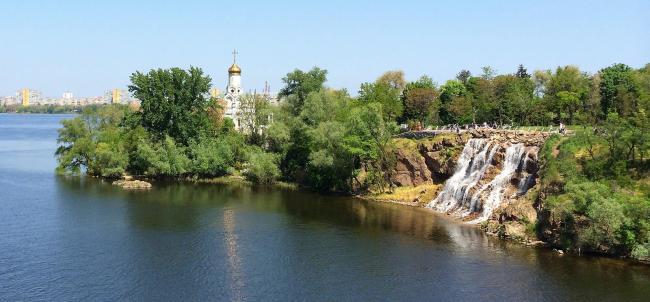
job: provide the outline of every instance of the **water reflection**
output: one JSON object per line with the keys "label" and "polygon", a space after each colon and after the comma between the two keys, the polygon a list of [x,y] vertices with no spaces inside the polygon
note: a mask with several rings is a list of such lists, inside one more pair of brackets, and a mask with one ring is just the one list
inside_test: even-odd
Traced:
{"label": "water reflection", "polygon": [[241,269],[241,259],[238,253],[237,234],[235,233],[236,229],[235,222],[235,212],[231,209],[225,209],[223,212],[223,223],[225,236],[224,237],[227,252],[228,270],[230,279],[231,299],[233,301],[242,301],[242,290],[244,286],[244,278]]}
{"label": "water reflection", "polygon": [[[80,204],[93,204],[105,207],[118,207],[124,214],[113,216],[138,231],[128,247],[137,249],[133,256],[148,258],[137,271],[144,272],[160,265],[172,265],[177,274],[189,277],[187,288],[201,288],[201,284],[215,288],[215,295],[229,294],[228,300],[245,300],[251,298],[263,298],[288,291],[298,294],[327,291],[320,286],[346,288],[351,285],[339,282],[366,279],[370,282],[385,282],[384,277],[417,275],[425,284],[399,282],[400,286],[428,287],[426,294],[445,293],[451,288],[460,289],[457,294],[438,298],[469,297],[481,298],[488,290],[494,299],[523,298],[522,293],[535,293],[533,300],[578,300],[620,297],[631,300],[650,293],[650,270],[645,266],[634,265],[623,261],[592,257],[558,256],[547,250],[527,247],[485,236],[477,227],[460,224],[426,210],[340,197],[238,185],[224,185],[159,182],[149,191],[125,191],[99,179],[60,177],[56,179],[59,199],[73,210]],[[145,274],[135,276],[137,283],[148,284],[161,281]],[[199,275],[218,274],[220,279],[198,279],[193,268],[205,271]],[[170,242],[157,239],[161,235],[177,239]],[[166,250],[161,258],[155,251],[162,248]],[[335,278],[343,272],[350,274],[342,279]],[[367,292],[358,298],[374,297]]]}

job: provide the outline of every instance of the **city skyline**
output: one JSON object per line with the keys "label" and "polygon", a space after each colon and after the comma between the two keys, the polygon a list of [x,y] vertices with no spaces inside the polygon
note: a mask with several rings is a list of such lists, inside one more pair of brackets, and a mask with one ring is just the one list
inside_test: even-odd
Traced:
{"label": "city skyline", "polygon": [[41,90],[44,95],[56,96],[71,90],[78,96],[95,96],[112,87],[127,87],[132,72],[161,68],[198,66],[211,76],[214,88],[224,89],[227,83],[226,69],[231,60],[230,53],[234,47],[241,53],[238,59],[246,78],[245,90],[261,90],[267,80],[274,92],[280,89],[282,77],[295,68],[306,69],[316,66],[329,70],[327,86],[346,89],[354,95],[362,82],[372,81],[386,70],[402,69],[410,81],[426,73],[440,84],[464,68],[478,75],[482,66],[490,65],[499,73],[513,73],[520,63],[530,70],[549,69],[570,64],[579,66],[583,71],[593,73],[605,66],[620,62],[638,68],[647,63],[650,50],[650,22],[645,15],[650,9],[650,3],[642,1],[627,1],[612,3],[605,1],[548,1],[532,4],[513,1],[460,2],[443,5],[438,2],[404,1],[398,5],[392,2],[267,3],[263,2],[231,3],[214,3],[207,1],[192,1],[181,3],[155,1],[95,3],[82,2],[27,1],[13,4],[0,20],[0,32],[7,43],[0,50],[0,95],[10,95],[25,87]]}

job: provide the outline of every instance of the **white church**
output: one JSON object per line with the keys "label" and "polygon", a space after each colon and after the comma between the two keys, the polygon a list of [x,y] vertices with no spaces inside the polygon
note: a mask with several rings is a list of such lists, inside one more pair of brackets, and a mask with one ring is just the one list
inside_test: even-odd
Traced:
{"label": "white church", "polygon": [[[240,99],[243,94],[243,89],[241,85],[241,68],[238,66],[236,60],[237,52],[236,49],[233,53],[233,64],[228,69],[228,82],[223,99],[225,101],[224,116],[229,118],[234,122],[236,130],[241,130],[242,126],[242,119],[241,112],[247,108],[243,108]],[[264,89],[263,96],[271,103],[277,103],[277,98],[270,95],[269,87],[267,82]],[[211,93],[213,97],[217,97],[219,91],[215,90]]]}
{"label": "white church", "polygon": [[233,50],[233,63],[228,69],[228,82],[224,98],[225,104],[224,117],[228,117],[234,122],[236,129],[240,128],[241,121],[240,112],[241,107],[240,96],[242,95],[241,78],[241,69],[236,63],[236,58],[237,52]]}

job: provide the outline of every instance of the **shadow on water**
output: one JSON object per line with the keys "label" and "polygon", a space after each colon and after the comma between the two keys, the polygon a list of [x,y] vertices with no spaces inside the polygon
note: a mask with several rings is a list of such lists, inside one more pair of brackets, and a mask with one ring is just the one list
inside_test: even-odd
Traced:
{"label": "shadow on water", "polygon": [[[234,207],[259,212],[282,213],[299,223],[306,224],[326,223],[344,227],[356,228],[370,232],[395,232],[444,244],[454,243],[467,237],[468,245],[472,241],[485,239],[481,231],[473,227],[464,226],[448,220],[423,209],[410,209],[400,205],[380,204],[348,197],[318,195],[313,193],[234,184],[227,185],[186,183],[156,182],[153,189],[146,191],[127,191],[112,185],[109,181],[84,177],[61,176],[57,178],[62,199],[77,202],[114,202],[125,201],[131,223],[140,227],[149,228],[193,229],[199,226],[198,220],[201,214],[208,209],[217,209]],[[454,229],[451,235],[449,228]]]}
{"label": "shadow on water", "polygon": [[[510,288],[527,289],[539,293],[571,300],[598,299],[604,297],[622,297],[631,301],[641,295],[650,295],[650,269],[644,265],[637,265],[624,261],[597,257],[559,256],[545,248],[532,248],[486,236],[478,227],[461,224],[427,210],[390,204],[381,204],[342,196],[326,196],[304,192],[238,185],[229,185],[159,182],[154,183],[154,188],[148,191],[126,191],[99,179],[61,177],[57,179],[61,200],[68,202],[97,202],[123,204],[128,225],[145,230],[184,232],[213,228],[223,228],[226,244],[226,252],[232,268],[251,260],[233,252],[243,248],[237,243],[245,239],[234,226],[229,228],[228,221],[253,228],[261,227],[237,216],[252,213],[255,217],[280,216],[287,223],[297,227],[336,229],[372,240],[391,234],[398,236],[396,240],[409,240],[418,245],[429,245],[431,250],[442,251],[447,262],[465,266],[467,270],[485,270],[485,274],[493,274],[512,284]],[[234,281],[240,289],[244,287],[243,274]],[[238,291],[233,297],[240,297],[244,294]],[[215,218],[223,222],[215,226]],[[290,245],[292,250],[301,248]],[[521,278],[522,270],[527,272]]]}

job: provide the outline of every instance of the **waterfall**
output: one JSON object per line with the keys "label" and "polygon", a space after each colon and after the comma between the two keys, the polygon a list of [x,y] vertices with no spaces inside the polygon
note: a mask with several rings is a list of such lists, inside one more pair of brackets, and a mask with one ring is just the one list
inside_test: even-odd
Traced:
{"label": "waterfall", "polygon": [[530,155],[533,151],[536,156],[538,150],[535,146],[534,148],[526,152],[524,161],[522,166],[520,170],[522,173],[526,173],[524,177],[521,178],[519,183],[517,189],[516,195],[519,196],[524,195],[535,183],[535,174],[527,174],[527,168],[529,164],[530,160]]}
{"label": "waterfall", "polygon": [[[490,181],[486,186],[487,195],[480,207],[481,215],[472,222],[479,222],[487,220],[492,213],[494,209],[498,208],[501,204],[502,197],[506,186],[521,164],[524,154],[524,148],[523,144],[515,144],[507,147],[502,170],[492,181]],[[475,206],[476,210],[478,207],[478,198]]]}
{"label": "waterfall", "polygon": [[446,183],[442,191],[429,206],[437,210],[445,212],[462,209],[464,205],[467,206],[470,199],[470,191],[478,182],[483,176],[486,170],[490,165],[493,157],[499,147],[483,139],[470,139],[465,146],[458,161],[456,169],[453,175]]}
{"label": "waterfall", "polygon": [[[529,161],[529,153],[532,149],[527,150],[523,144],[513,144],[507,147],[500,172],[490,180],[486,175],[486,171],[491,168],[497,169],[492,163],[494,155],[502,148],[495,142],[491,142],[485,139],[470,139],[465,146],[457,163],[456,169],[452,177],[446,181],[444,187],[435,199],[430,202],[429,207],[441,212],[452,213],[464,218],[474,213],[474,219],[470,222],[477,223],[487,220],[495,209],[501,206],[508,185],[515,175],[523,175],[515,189],[514,197],[522,195],[534,184],[534,176],[524,173]],[[483,184],[476,190],[478,183]]]}

